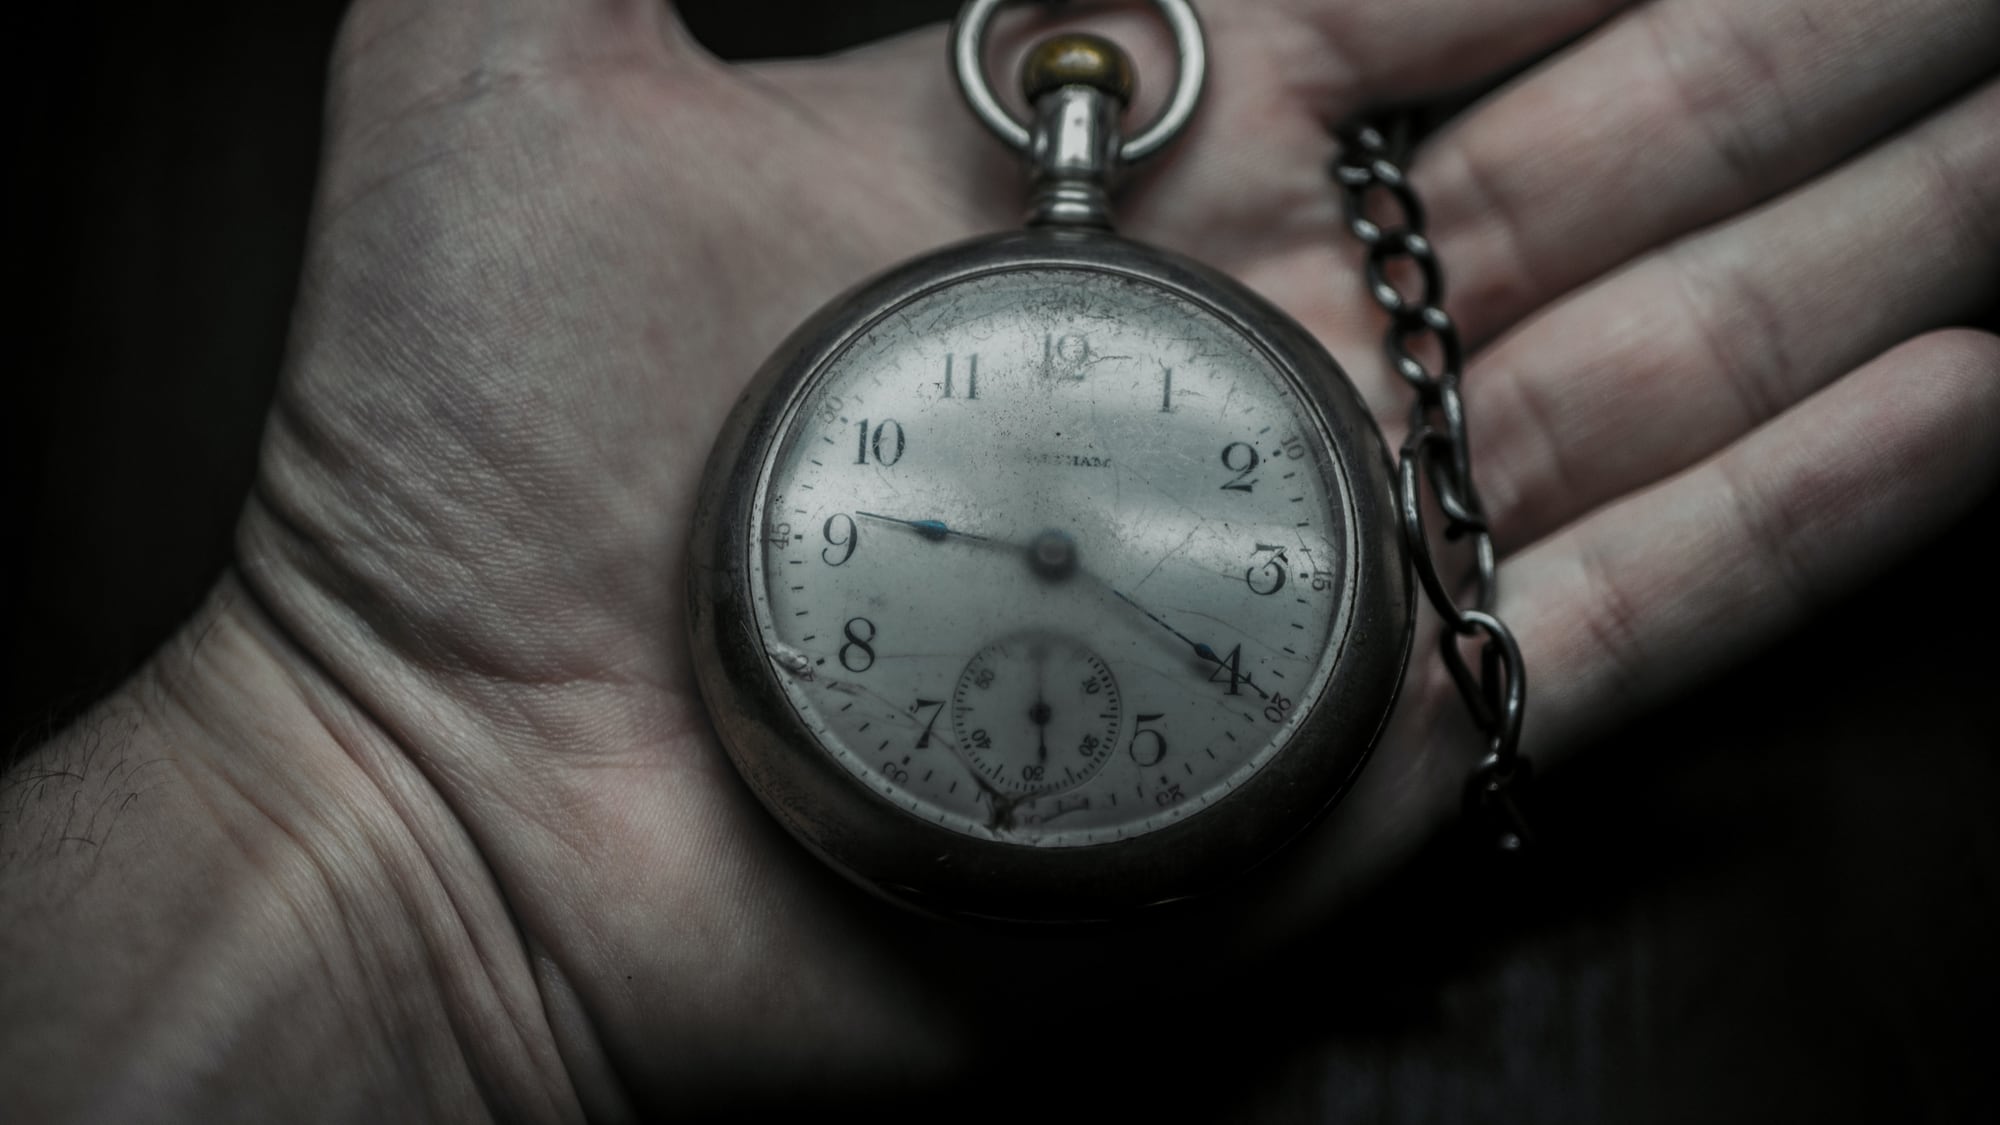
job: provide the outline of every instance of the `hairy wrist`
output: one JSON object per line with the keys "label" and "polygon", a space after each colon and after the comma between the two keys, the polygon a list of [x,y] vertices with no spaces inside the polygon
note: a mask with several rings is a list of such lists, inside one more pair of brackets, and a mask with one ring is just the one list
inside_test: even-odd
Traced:
{"label": "hairy wrist", "polygon": [[36,1119],[126,1119],[139,1115],[214,1119],[479,1119],[498,1103],[533,1117],[577,1116],[521,944],[471,842],[415,770],[299,658],[228,581],[204,609],[140,674],[76,725],[0,777],[0,1049],[0,1101]]}

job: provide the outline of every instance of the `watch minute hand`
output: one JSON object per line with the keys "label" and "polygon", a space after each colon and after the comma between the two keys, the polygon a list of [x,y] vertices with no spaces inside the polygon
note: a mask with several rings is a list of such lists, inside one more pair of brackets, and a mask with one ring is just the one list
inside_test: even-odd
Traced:
{"label": "watch minute hand", "polygon": [[[1225,661],[1206,643],[1194,641],[1156,614],[1142,606],[1120,590],[1105,584],[1104,588],[1131,607],[1189,646],[1198,657],[1220,667],[1225,665]],[[1255,684],[1250,677],[1232,670],[1232,674],[1262,697],[1269,699],[1268,694]]]}

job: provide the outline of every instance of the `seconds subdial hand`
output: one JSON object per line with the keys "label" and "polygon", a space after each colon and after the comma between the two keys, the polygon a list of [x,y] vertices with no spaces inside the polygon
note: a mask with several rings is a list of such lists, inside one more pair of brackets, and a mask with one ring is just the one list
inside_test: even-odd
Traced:
{"label": "seconds subdial hand", "polygon": [[1047,727],[1054,713],[1046,699],[1046,649],[1037,649],[1032,654],[1036,672],[1036,698],[1030,709],[1029,718],[1036,725],[1038,741],[1038,764],[1046,765],[1048,753],[1047,746]]}

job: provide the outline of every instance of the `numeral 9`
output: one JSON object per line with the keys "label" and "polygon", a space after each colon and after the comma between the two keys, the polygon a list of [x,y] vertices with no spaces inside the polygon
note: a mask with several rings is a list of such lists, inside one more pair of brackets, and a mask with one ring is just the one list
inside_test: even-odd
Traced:
{"label": "numeral 9", "polygon": [[[822,559],[827,565],[837,567],[843,565],[851,559],[858,545],[858,529],[853,519],[845,514],[837,514],[828,518],[823,525],[823,535],[830,546],[822,549]],[[836,559],[832,553],[835,548],[845,548]]]}

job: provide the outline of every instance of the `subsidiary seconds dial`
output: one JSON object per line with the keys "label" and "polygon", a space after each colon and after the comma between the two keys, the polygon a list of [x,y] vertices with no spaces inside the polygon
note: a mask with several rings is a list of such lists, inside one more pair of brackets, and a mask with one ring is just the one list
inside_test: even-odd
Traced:
{"label": "subsidiary seconds dial", "polygon": [[1002,640],[979,651],[962,673],[951,697],[951,720],[960,750],[990,787],[1012,794],[1041,794],[1070,789],[1088,781],[1109,758],[1121,729],[1121,703],[1115,677],[1104,661],[1081,643],[1049,633],[1031,633]]}

